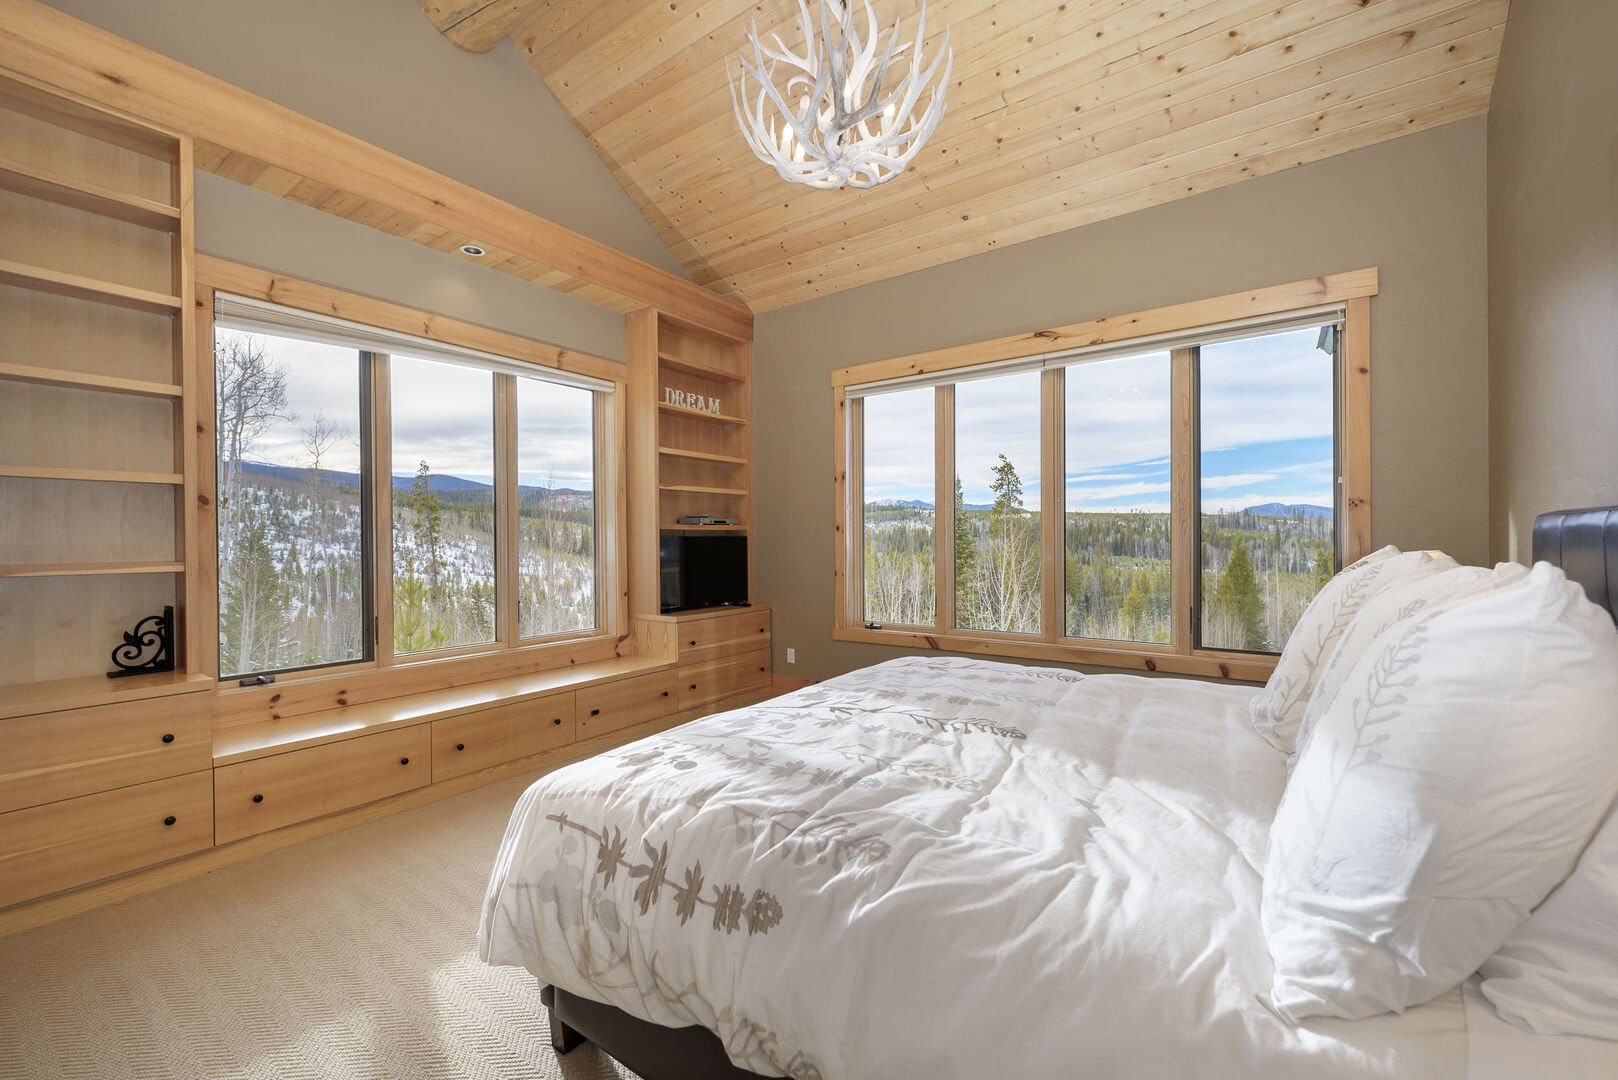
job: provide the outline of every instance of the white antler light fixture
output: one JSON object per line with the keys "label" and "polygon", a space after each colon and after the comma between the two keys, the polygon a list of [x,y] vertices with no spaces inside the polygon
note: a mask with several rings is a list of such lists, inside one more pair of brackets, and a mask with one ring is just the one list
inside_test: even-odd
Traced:
{"label": "white antler light fixture", "polygon": [[[734,108],[741,131],[754,153],[786,180],[823,189],[874,187],[893,178],[911,162],[941,121],[952,64],[948,29],[930,63],[923,67],[922,50],[926,32],[926,4],[923,0],[915,40],[902,42],[897,18],[884,41],[871,0],[863,0],[866,28],[862,38],[853,11],[856,0],[820,0],[818,36],[806,0],[798,0],[805,52],[793,53],[775,33],[762,42],[755,23],[748,34],[751,47],[739,57],[739,78],[730,81]],[[889,88],[890,68],[901,75]]]}

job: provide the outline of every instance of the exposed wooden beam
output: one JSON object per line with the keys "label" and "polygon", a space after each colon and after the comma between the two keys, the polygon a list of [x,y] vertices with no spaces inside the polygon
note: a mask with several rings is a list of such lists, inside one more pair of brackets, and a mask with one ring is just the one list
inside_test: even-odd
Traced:
{"label": "exposed wooden beam", "polygon": [[289,198],[300,186],[330,193],[312,205],[380,227],[388,216],[427,224],[426,234],[483,244],[534,270],[521,276],[626,311],[648,304],[740,341],[752,337],[752,314],[745,306],[467,185],[33,0],[0,0],[0,68],[188,135],[227,153],[209,155],[219,173],[238,155],[274,173]]}
{"label": "exposed wooden beam", "polygon": [[547,0],[421,0],[422,7],[429,20],[446,38],[461,48],[476,53],[486,53],[507,37],[530,17],[546,5]]}

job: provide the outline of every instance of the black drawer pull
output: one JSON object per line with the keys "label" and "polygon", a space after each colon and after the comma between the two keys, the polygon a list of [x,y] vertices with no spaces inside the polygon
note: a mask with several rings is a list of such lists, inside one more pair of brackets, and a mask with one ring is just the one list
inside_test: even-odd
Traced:
{"label": "black drawer pull", "polygon": [[169,744],[174,742],[176,736],[172,733],[165,733],[160,740],[165,744]]}
{"label": "black drawer pull", "polygon": [[695,647],[697,644],[697,640],[693,639],[688,642],[688,647]]}
{"label": "black drawer pull", "polygon": [[592,717],[600,715],[600,708],[595,708],[590,710],[590,714]]}
{"label": "black drawer pull", "polygon": [[761,634],[767,632],[767,628],[761,627],[756,631]]}
{"label": "black drawer pull", "polygon": [[761,672],[765,672],[767,670],[765,665],[761,665],[758,670]]}
{"label": "black drawer pull", "polygon": [[661,696],[665,698],[669,697],[671,693],[667,690],[661,691]]}
{"label": "black drawer pull", "polygon": [[411,760],[407,757],[401,757],[400,762],[401,766],[408,766]]}
{"label": "black drawer pull", "polygon": [[465,743],[457,743],[455,746],[456,751],[465,751]]}
{"label": "black drawer pull", "polygon": [[[563,722],[562,717],[553,718],[553,726],[561,726]],[[594,711],[599,713],[599,710]]]}
{"label": "black drawer pull", "polygon": [[262,803],[264,801],[264,797],[262,793],[257,793],[252,796],[251,801],[256,804]]}
{"label": "black drawer pull", "polygon": [[166,827],[170,827],[176,824],[177,818],[171,815],[164,818],[164,824]]}
{"label": "black drawer pull", "polygon": [[689,685],[689,689],[693,691],[697,690],[697,684],[694,683]]}

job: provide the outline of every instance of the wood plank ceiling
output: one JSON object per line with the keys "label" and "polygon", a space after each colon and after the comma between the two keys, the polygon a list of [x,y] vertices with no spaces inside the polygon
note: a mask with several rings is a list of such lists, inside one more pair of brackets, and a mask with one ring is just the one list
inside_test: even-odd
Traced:
{"label": "wood plank ceiling", "polygon": [[[952,26],[956,62],[945,120],[917,161],[895,181],[871,191],[821,192],[786,183],[751,155],[734,125],[725,66],[742,45],[751,20],[794,43],[796,0],[421,0],[430,18],[463,47],[484,50],[509,33],[695,279],[762,312],[1249,179],[1485,112],[1510,0],[930,0],[928,26]],[[875,0],[881,19],[902,15],[910,29],[921,0]]]}

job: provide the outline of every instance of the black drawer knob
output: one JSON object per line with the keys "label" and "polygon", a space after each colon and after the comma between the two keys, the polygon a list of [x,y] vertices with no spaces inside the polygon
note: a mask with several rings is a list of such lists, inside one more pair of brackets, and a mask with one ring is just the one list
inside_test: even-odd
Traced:
{"label": "black drawer knob", "polygon": [[172,815],[165,817],[164,822],[164,826],[172,826],[176,824],[177,818]]}
{"label": "black drawer knob", "polygon": [[457,743],[455,746],[456,751],[465,751],[465,743]]}
{"label": "black drawer knob", "polygon": [[757,669],[761,672],[765,672],[766,671],[766,667],[762,665]]}
{"label": "black drawer knob", "polygon": [[666,698],[670,696],[670,691],[665,690],[660,693],[662,697]]}
{"label": "black drawer knob", "polygon": [[264,797],[262,793],[257,793],[252,796],[251,801],[256,804],[262,803],[264,801]]}
{"label": "black drawer knob", "polygon": [[599,716],[600,712],[600,708],[595,708],[590,710],[590,714],[592,717]]}
{"label": "black drawer knob", "polygon": [[175,738],[174,733],[165,733],[160,740],[165,744],[170,744],[174,742]]}
{"label": "black drawer knob", "polygon": [[688,642],[688,647],[695,647],[697,644],[697,640],[693,639]]}
{"label": "black drawer knob", "polygon": [[695,691],[697,688],[697,684],[694,683],[689,685],[689,689]]}
{"label": "black drawer knob", "polygon": [[[561,726],[563,722],[562,717],[553,718],[553,726]],[[599,709],[594,711],[598,713]]]}
{"label": "black drawer knob", "polygon": [[401,766],[408,766],[411,760],[407,757],[401,757],[400,762]]}
{"label": "black drawer knob", "polygon": [[766,628],[761,627],[756,631],[759,633],[767,633]]}

